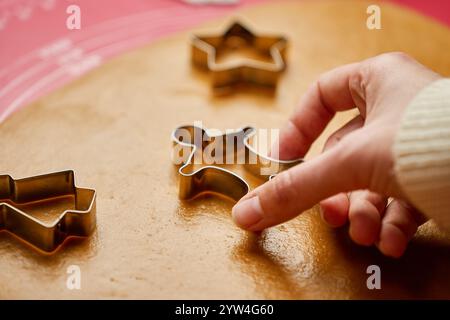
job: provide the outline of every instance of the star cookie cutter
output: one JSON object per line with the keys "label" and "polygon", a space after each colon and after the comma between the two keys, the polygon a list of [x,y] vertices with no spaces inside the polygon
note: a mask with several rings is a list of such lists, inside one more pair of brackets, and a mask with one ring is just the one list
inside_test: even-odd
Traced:
{"label": "star cookie cutter", "polygon": [[[248,183],[238,175],[231,171],[210,163],[223,164],[232,162],[244,165],[245,170],[256,176],[269,180],[282,171],[303,162],[303,159],[287,160],[279,160],[259,154],[252,146],[252,139],[256,133],[256,129],[252,127],[245,127],[223,134],[211,135],[202,127],[194,125],[187,125],[176,128],[172,133],[173,148],[172,159],[175,165],[179,165],[179,198],[183,200],[190,200],[204,194],[218,194],[237,201],[250,191]],[[204,151],[214,143],[217,147],[212,157],[207,156]],[[194,165],[202,163],[200,168],[196,169]]]}
{"label": "star cookie cutter", "polygon": [[[71,170],[14,180],[10,175],[0,175],[0,231],[8,231],[34,247],[46,253],[54,252],[68,237],[86,237],[92,233],[96,225],[96,219],[95,215],[96,209],[96,190],[75,187],[75,173]],[[74,208],[66,210],[52,223],[44,223],[19,208],[33,206],[43,202],[69,196],[74,198]]]}
{"label": "star cookie cutter", "polygon": [[[239,84],[247,84],[254,85],[268,89],[275,90],[280,74],[285,70],[286,66],[285,60],[287,43],[287,38],[280,36],[264,36],[255,34],[239,22],[234,22],[222,35],[208,36],[200,36],[194,35],[191,44],[191,58],[193,65],[201,69],[211,71],[213,87],[215,92],[221,94],[230,92]],[[273,62],[267,62],[255,60],[248,60],[231,64],[218,64],[216,61],[218,56],[226,49],[234,49],[244,46],[242,45],[250,46],[259,53],[271,59]]]}

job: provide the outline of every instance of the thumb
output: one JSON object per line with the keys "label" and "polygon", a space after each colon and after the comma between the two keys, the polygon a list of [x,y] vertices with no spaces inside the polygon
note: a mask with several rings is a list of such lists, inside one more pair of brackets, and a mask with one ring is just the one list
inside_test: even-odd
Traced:
{"label": "thumb", "polygon": [[232,214],[234,222],[240,227],[252,231],[257,231],[290,220],[305,210],[310,208],[320,201],[338,193],[354,190],[367,188],[370,180],[370,163],[374,161],[373,155],[364,148],[363,139],[358,139],[359,132],[355,131],[344,138],[333,148],[315,158],[280,173],[273,179],[257,188],[245,196],[233,207]]}

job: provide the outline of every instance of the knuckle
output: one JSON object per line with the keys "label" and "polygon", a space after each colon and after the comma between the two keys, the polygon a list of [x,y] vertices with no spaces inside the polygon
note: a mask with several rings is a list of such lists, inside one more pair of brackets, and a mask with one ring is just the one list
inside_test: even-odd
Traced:
{"label": "knuckle", "polygon": [[364,75],[362,84],[363,88],[367,88],[367,101],[373,101],[381,99],[378,93],[388,89],[392,90],[392,86],[397,84],[392,76],[393,70],[403,70],[398,66],[407,66],[414,61],[410,56],[402,52],[388,52],[369,59],[363,64],[362,71]]}
{"label": "knuckle", "polygon": [[411,60],[411,57],[407,54],[404,52],[398,51],[394,51],[396,52],[391,52],[386,54],[389,55],[392,60],[397,60],[395,61],[402,60]]}
{"label": "knuckle", "polygon": [[358,70],[349,76],[349,84],[348,82],[349,89],[353,97],[358,97],[363,100],[367,99],[366,98],[366,92],[368,75],[367,68],[365,64],[362,64]]}
{"label": "knuckle", "polygon": [[327,116],[334,115],[335,112],[329,106],[326,100],[327,100],[322,89],[322,88],[329,78],[333,71],[334,70],[326,72],[321,75],[320,75],[318,80],[314,82],[313,87],[319,100],[321,105],[324,112],[324,116]]}
{"label": "knuckle", "polygon": [[291,170],[286,170],[277,175],[273,181],[274,182],[273,186],[273,190],[274,202],[278,204],[282,204],[292,200],[292,196],[294,193],[294,186],[292,174]]}
{"label": "knuckle", "polygon": [[386,70],[386,67],[390,67],[391,66],[396,65],[401,62],[408,61],[412,59],[410,56],[403,52],[390,52],[379,55],[372,60],[372,67],[377,70]]}
{"label": "knuckle", "polygon": [[330,70],[328,71],[322,72],[317,79],[313,84],[312,87],[319,89],[322,83],[323,84],[330,76],[330,75],[333,71],[334,70]]}
{"label": "knuckle", "polygon": [[314,135],[310,132],[314,132],[313,131],[309,125],[305,124],[301,124],[294,122],[294,120],[290,119],[292,120],[289,120],[291,124],[295,129],[299,135],[302,140],[303,138],[303,141],[310,143],[314,140]]}
{"label": "knuckle", "polygon": [[350,89],[354,88],[359,89],[361,86],[365,77],[366,72],[366,65],[364,64],[362,64],[358,70],[350,75],[349,78],[349,85]]}

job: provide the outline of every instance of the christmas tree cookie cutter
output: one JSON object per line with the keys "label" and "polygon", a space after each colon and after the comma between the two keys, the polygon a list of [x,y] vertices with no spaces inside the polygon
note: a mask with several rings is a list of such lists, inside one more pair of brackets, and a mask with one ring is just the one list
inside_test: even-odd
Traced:
{"label": "christmas tree cookie cutter", "polygon": [[[79,188],[75,186],[75,173],[71,170],[58,172],[16,180],[8,175],[0,175],[0,231],[8,231],[35,248],[47,253],[54,252],[68,237],[88,237],[96,227],[96,191],[92,189]],[[63,197],[73,197],[74,208],[66,210],[52,223],[45,223],[20,209],[24,207],[36,206],[44,201],[49,201]]]}
{"label": "christmas tree cookie cutter", "polygon": [[[201,69],[209,71],[212,76],[212,82],[215,93],[221,94],[225,94],[233,91],[236,86],[249,84],[272,90],[275,89],[280,75],[286,69],[285,56],[286,58],[287,39],[282,36],[258,35],[255,34],[242,24],[238,22],[234,22],[223,34],[210,36],[203,36],[193,35],[191,42],[191,56],[192,64]],[[231,50],[238,49],[243,46],[247,46],[251,47],[262,55],[270,58],[271,62],[247,59],[242,62],[238,62],[231,64],[221,64],[217,63],[217,57],[227,50]]]}
{"label": "christmas tree cookie cutter", "polygon": [[[246,127],[216,135],[209,134],[204,128],[194,125],[187,125],[176,128],[172,133],[173,150],[172,155],[173,163],[179,167],[179,198],[183,200],[189,200],[208,193],[219,194],[231,199],[237,201],[250,191],[249,185],[243,178],[231,171],[216,164],[235,163],[243,165],[246,171],[265,180],[269,180],[282,171],[301,163],[304,159],[284,160],[279,160],[259,154],[252,145],[252,139],[256,133],[256,129],[252,127]],[[204,152],[210,145],[214,145],[214,151],[210,154]],[[200,164],[199,169],[195,166]]]}

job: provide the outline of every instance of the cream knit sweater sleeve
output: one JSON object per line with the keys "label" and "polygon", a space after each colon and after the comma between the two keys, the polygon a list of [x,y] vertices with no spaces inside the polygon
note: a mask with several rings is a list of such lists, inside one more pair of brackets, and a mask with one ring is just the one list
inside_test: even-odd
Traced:
{"label": "cream knit sweater sleeve", "polygon": [[406,109],[403,119],[394,144],[395,173],[402,189],[411,203],[428,217],[434,219],[443,230],[450,231],[450,79],[442,79],[433,83],[418,93]]}

